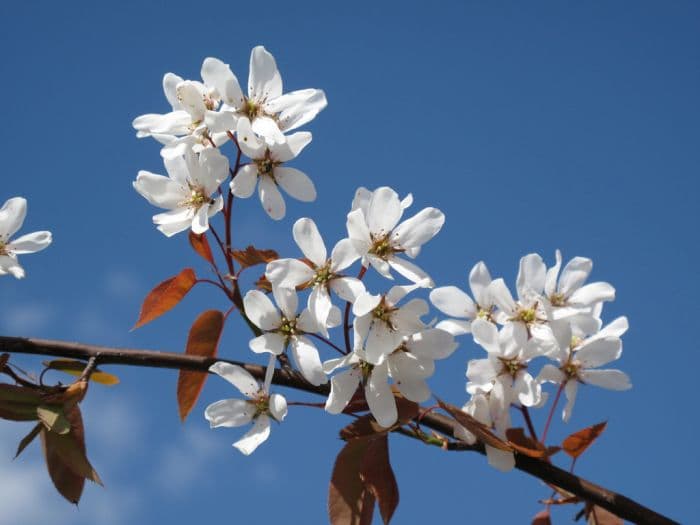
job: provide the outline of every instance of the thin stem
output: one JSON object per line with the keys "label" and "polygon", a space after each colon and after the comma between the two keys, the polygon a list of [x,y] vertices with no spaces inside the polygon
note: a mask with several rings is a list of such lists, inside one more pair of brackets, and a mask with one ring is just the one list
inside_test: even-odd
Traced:
{"label": "thin stem", "polygon": [[[259,380],[266,378],[266,368],[258,365],[217,358],[144,350],[130,350],[58,341],[0,336],[0,352],[45,355],[86,360],[93,356],[99,357],[100,365],[117,364],[208,372],[209,366],[218,361],[225,361],[242,367]],[[678,523],[622,495],[583,479],[545,461],[515,453],[516,468],[608,510],[623,519],[639,524],[675,524]],[[278,385],[328,397],[330,388],[327,384],[316,386],[310,384],[297,375],[281,369],[275,369],[271,381]],[[457,425],[453,419],[437,413],[428,413],[423,416],[421,424],[447,436],[453,436]],[[483,445],[469,445],[465,443],[448,441],[445,446],[448,450],[463,451],[473,451],[485,454]],[[409,436],[419,440],[419,436]]]}
{"label": "thin stem", "polygon": [[539,441],[532,421],[527,407],[521,405],[520,408],[527,426],[532,438],[536,441]]}
{"label": "thin stem", "polygon": [[307,333],[304,335],[307,335],[315,338],[323,342],[329,346],[333,348],[341,354],[344,355],[347,353],[343,351],[343,349],[339,347],[329,340],[317,334],[313,333]]}
{"label": "thin stem", "polygon": [[559,387],[556,394],[552,407],[550,411],[543,431],[542,438],[542,443],[546,445],[546,439],[551,422],[557,405],[560,398],[565,385],[563,382]]}

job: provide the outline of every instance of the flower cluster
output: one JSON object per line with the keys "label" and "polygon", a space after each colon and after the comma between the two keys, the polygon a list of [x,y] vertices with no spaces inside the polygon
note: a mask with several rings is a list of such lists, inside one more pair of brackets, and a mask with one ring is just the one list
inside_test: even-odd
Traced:
{"label": "flower cluster", "polygon": [[[295,222],[291,231],[301,254],[268,261],[259,287],[242,294],[229,247],[209,222],[221,211],[230,243],[232,198],[249,198],[257,190],[265,212],[276,221],[286,216],[286,205],[280,189],[304,202],[316,200],[315,186],[305,173],[288,165],[311,143],[312,134],[295,130],[313,119],[326,105],[325,93],[313,88],[284,93],[274,58],[260,45],[251,52],[247,95],[228,65],[215,58],[204,59],[200,81],[187,80],[168,72],[162,84],[172,112],[139,116],[133,123],[139,137],[151,136],[163,145],[161,152],[168,177],[141,170],[133,186],[150,203],[167,210],[152,217],[159,230],[167,236],[189,229],[198,236],[212,229],[230,271],[223,276],[212,261],[221,286],[255,332],[248,346],[255,354],[268,354],[267,375],[261,387],[245,369],[220,361],[210,369],[236,386],[247,398],[223,400],[208,406],[205,414],[212,426],[238,426],[253,422],[253,427],[235,446],[247,455],[269,436],[271,419],[280,422],[287,413],[287,402],[280,394],[270,394],[271,378],[277,362],[316,387],[331,382],[325,409],[334,414],[364,406],[384,428],[398,424],[397,397],[421,404],[432,396],[427,380],[434,374],[436,361],[449,357],[457,347],[456,338],[469,333],[487,356],[468,361],[466,391],[471,397],[462,409],[503,437],[511,424],[511,408],[539,408],[547,402],[546,382],[558,385],[554,406],[562,393],[567,397],[563,419],[569,420],[580,383],[621,390],[631,386],[623,371],[598,368],[619,358],[627,322],[623,316],[604,327],[601,318],[603,302],[614,300],[615,290],[605,282],[586,283],[592,268],[591,259],[576,257],[563,266],[559,250],[550,269],[537,253],[522,257],[513,295],[502,278],[493,279],[486,265],[479,261],[469,273],[470,294],[453,285],[436,288],[434,281],[415,261],[422,249],[441,229],[446,218],[440,210],[429,206],[405,218],[414,201],[411,193],[402,199],[392,187],[358,188],[346,216],[346,235],[329,251],[314,220],[304,217]],[[490,463],[504,471],[514,465],[513,453],[486,446]],[[387,289],[371,290],[364,278],[370,267],[393,284]],[[221,147],[231,141],[236,149],[235,163],[222,154]],[[458,428],[455,437],[470,442],[477,440],[466,428]],[[430,303],[447,317],[430,320]],[[532,363],[536,360],[548,361],[537,374]],[[322,351],[341,354],[328,359]]]}
{"label": "flower cluster", "polygon": [[9,274],[19,279],[25,277],[25,271],[18,262],[17,255],[38,252],[49,246],[52,241],[52,234],[48,231],[40,231],[27,234],[13,240],[9,239],[22,227],[26,215],[27,201],[21,197],[15,197],[6,201],[0,210],[0,276]]}

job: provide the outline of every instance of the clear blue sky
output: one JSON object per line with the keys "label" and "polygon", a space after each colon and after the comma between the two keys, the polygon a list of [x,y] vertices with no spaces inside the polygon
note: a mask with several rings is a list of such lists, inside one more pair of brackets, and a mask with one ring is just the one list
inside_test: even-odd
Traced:
{"label": "clear blue sky", "polygon": [[[631,321],[619,367],[630,373],[635,388],[623,394],[584,388],[569,426],[557,425],[554,437],[608,419],[606,434],[580,462],[577,472],[688,523],[697,517],[697,350],[700,163],[700,9],[695,2],[411,2],[361,3],[271,1],[262,3],[122,2],[3,2],[0,6],[0,73],[2,180],[1,201],[19,194],[30,200],[24,232],[52,229],[55,243],[44,253],[23,257],[26,280],[0,279],[0,333],[180,352],[192,319],[202,310],[225,305],[208,290],[197,290],[171,315],[131,333],[142,298],[157,283],[196,261],[183,234],[168,240],[150,224],[154,210],[130,186],[139,169],[163,172],[156,142],[136,139],[130,123],[136,115],[168,110],[160,85],[166,71],[197,80],[202,60],[209,55],[225,60],[245,83],[250,48],[261,43],[275,55],[287,89],[324,88],[330,105],[309,127],[315,139],[295,165],[311,175],[320,194],[316,204],[290,203],[286,220],[273,224],[254,199],[241,203],[235,240],[295,255],[290,226],[300,215],[315,218],[329,245],[344,234],[345,215],[356,187],[388,185],[415,196],[416,207],[439,206],[448,217],[444,228],[418,258],[439,284],[465,286],[468,269],[482,259],[512,286],[520,256],[536,250],[551,264],[556,249],[594,259],[594,279],[613,282],[619,299],[604,310],[607,321],[624,313]],[[340,444],[336,432],[347,420],[297,408],[252,457],[244,458],[229,446],[240,434],[235,430],[210,431],[201,414],[205,404],[234,394],[222,381],[210,380],[187,425],[179,424],[175,402],[175,372],[121,369],[122,386],[109,390],[96,385],[84,404],[89,452],[107,487],[87,487],[78,513],[53,492],[36,448],[12,463],[13,447],[26,428],[0,423],[0,523],[44,523],[49,512],[53,523],[258,522],[324,523],[328,478]],[[395,523],[468,521],[472,523],[524,523],[536,512],[548,489],[521,473],[496,473],[477,455],[448,454],[394,437],[390,443],[402,497]],[[451,360],[439,363],[433,390],[457,404],[463,403],[465,362],[483,352],[466,338]],[[231,322],[220,352],[232,358],[249,358],[245,326]],[[571,508],[559,512],[560,522],[570,521]],[[39,362],[25,357],[21,362],[30,369]]]}

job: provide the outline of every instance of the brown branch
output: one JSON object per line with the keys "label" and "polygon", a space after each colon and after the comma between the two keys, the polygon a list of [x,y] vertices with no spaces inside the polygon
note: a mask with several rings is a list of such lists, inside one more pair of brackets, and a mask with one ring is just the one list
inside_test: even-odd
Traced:
{"label": "brown branch", "polygon": [[[94,358],[101,365],[110,364],[205,371],[216,361],[224,361],[239,365],[261,381],[265,374],[265,367],[237,361],[146,350],[123,349],[51,340],[0,336],[0,352],[42,355],[87,360]],[[626,520],[641,524],[675,524],[676,522],[624,496],[574,475],[547,462],[516,453],[516,468],[544,481],[557,486],[585,500],[600,506]],[[276,369],[273,380],[274,384],[325,396],[329,393],[328,385],[314,386],[303,380],[300,376],[281,369]],[[455,422],[447,417],[430,411],[421,418],[420,424],[451,437],[454,433]],[[447,449],[475,451],[484,454],[483,446],[458,443],[450,443]],[[401,432],[409,437],[421,439],[409,432]]]}

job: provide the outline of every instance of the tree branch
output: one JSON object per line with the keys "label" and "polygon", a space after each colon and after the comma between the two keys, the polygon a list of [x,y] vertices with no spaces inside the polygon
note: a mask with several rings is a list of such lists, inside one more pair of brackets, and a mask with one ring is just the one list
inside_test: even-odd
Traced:
{"label": "tree branch", "polygon": [[[261,381],[265,374],[265,367],[231,360],[136,349],[123,349],[51,340],[0,336],[0,352],[42,355],[87,360],[94,358],[100,365],[109,364],[189,370],[207,372],[209,367],[217,361],[224,361],[241,366]],[[516,468],[542,480],[574,494],[582,499],[600,506],[626,520],[641,524],[675,524],[676,522],[622,495],[574,475],[547,462],[516,453]],[[325,396],[329,393],[328,385],[313,386],[300,376],[281,369],[276,369],[273,378],[274,384]],[[454,433],[455,421],[445,416],[431,412],[421,417],[420,424],[451,437]],[[448,448],[452,450],[468,450],[484,454],[484,446],[453,443]],[[420,438],[405,432],[401,432],[409,437]]]}

